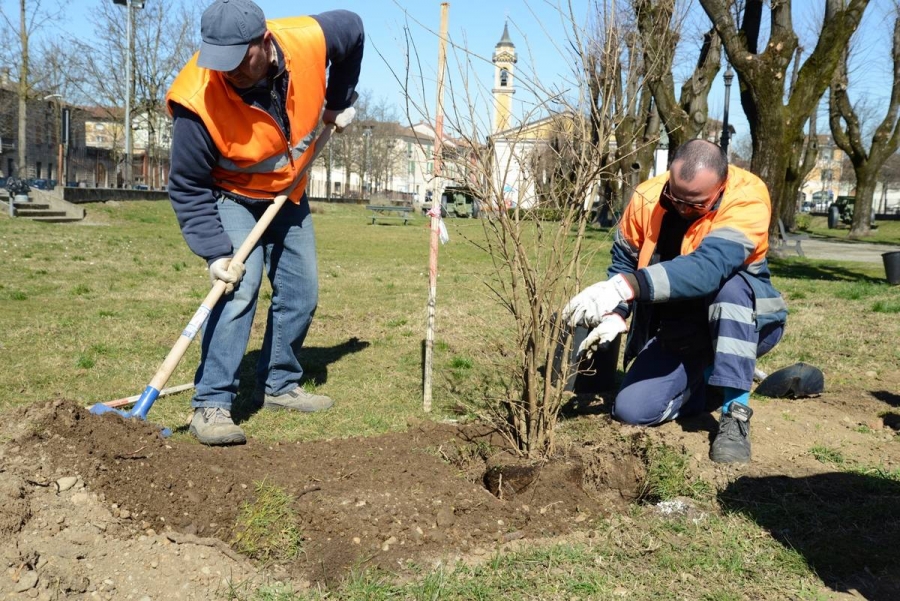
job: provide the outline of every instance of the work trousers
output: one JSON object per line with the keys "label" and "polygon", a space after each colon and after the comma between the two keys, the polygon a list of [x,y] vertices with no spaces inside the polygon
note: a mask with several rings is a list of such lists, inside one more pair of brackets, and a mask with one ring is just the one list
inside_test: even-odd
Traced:
{"label": "work trousers", "polygon": [[750,391],[757,359],[773,348],[783,336],[784,323],[770,324],[758,331],[756,325],[753,290],[743,277],[736,275],[727,280],[719,291],[711,296],[708,303],[708,323],[712,346],[712,364],[707,353],[675,353],[670,350],[656,337],[651,338],[637,356],[628,370],[614,403],[613,416],[622,422],[638,425],[654,425],[673,419],[699,413],[706,408],[706,384]]}
{"label": "work trousers", "polygon": [[[196,390],[191,406],[230,409],[238,390],[241,364],[248,344],[264,270],[272,286],[272,293],[262,345],[256,367],[256,387],[272,395],[284,394],[297,387],[303,376],[303,369],[297,356],[309,329],[318,301],[318,276],[314,232],[308,202],[304,199],[299,205],[289,201],[284,204],[245,262],[246,273],[232,294],[226,296],[212,309],[203,331],[200,365],[195,375]],[[241,245],[269,205],[265,203],[244,204],[223,198],[217,202],[221,221],[236,250]]]}

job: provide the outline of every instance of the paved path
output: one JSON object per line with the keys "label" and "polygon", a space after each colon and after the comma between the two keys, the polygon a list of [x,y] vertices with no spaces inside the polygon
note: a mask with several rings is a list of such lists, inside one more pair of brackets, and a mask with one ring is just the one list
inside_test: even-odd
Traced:
{"label": "paved path", "polygon": [[[843,261],[851,261],[883,264],[882,253],[894,251],[900,251],[900,247],[890,245],[865,243],[835,242],[819,239],[802,240],[801,245],[807,257],[817,259]],[[792,252],[788,249],[785,256],[791,256]]]}

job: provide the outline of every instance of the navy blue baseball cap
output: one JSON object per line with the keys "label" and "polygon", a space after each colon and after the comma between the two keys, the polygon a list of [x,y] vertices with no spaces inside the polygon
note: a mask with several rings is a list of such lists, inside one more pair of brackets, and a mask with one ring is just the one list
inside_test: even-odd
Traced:
{"label": "navy blue baseball cap", "polygon": [[197,63],[201,67],[218,71],[230,71],[239,66],[246,54],[250,42],[262,36],[267,28],[264,13],[260,7],[250,0],[218,0],[206,9],[201,18],[201,46]]}

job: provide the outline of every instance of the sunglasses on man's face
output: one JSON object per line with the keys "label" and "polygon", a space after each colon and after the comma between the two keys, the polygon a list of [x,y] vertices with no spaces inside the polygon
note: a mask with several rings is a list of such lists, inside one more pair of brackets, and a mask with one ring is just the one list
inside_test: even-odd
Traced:
{"label": "sunglasses on man's face", "polygon": [[666,181],[662,191],[662,195],[677,208],[685,209],[690,211],[709,210],[720,197],[724,190],[724,185],[717,190],[714,194],[704,201],[699,202],[693,201],[688,201],[677,197],[672,194],[671,189],[670,182]]}

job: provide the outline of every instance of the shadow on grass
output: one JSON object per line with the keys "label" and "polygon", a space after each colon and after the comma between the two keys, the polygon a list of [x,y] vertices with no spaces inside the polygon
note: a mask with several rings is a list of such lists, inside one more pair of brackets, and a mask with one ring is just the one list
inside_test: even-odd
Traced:
{"label": "shadow on grass", "polygon": [[[359,352],[369,347],[369,342],[353,337],[340,344],[329,347],[303,347],[298,354],[298,358],[304,370],[304,377],[300,385],[310,382],[319,387],[328,381],[328,365],[336,362],[348,354]],[[246,354],[241,364],[241,383],[232,409],[232,413],[235,423],[241,423],[260,410],[261,406],[254,403],[253,398],[256,382],[256,367],[259,359],[260,351],[255,350]]]}
{"label": "shadow on grass", "polygon": [[786,260],[769,256],[769,261],[773,275],[784,278],[833,281],[854,282],[865,282],[879,284],[885,284],[884,279],[871,276],[864,272],[841,265],[822,262],[812,263]]}
{"label": "shadow on grass", "polygon": [[896,568],[900,561],[900,521],[896,517],[900,511],[900,482],[876,475],[839,472],[795,478],[782,476],[740,477],[719,493],[719,501],[725,510],[745,515],[770,532],[777,541],[799,553],[824,582],[835,591],[847,592],[854,590],[870,600],[900,599],[900,575]]}

